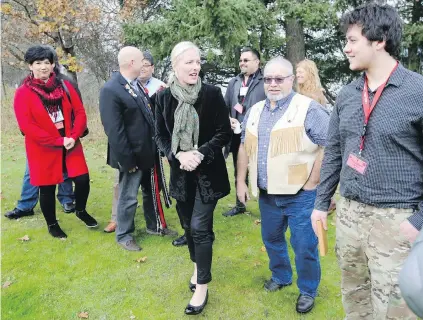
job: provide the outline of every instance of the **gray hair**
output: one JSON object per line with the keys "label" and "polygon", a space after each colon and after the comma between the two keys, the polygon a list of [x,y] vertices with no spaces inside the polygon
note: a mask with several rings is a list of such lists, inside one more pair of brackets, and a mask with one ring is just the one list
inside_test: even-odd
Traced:
{"label": "gray hair", "polygon": [[200,55],[200,49],[193,43],[189,41],[182,41],[175,45],[176,46],[172,49],[171,56],[171,63],[173,68],[174,68],[178,60],[178,58],[181,54],[187,50],[192,49],[196,49]]}
{"label": "gray hair", "polygon": [[272,66],[273,65],[277,64],[281,66],[291,74],[293,74],[293,67],[292,63],[288,60],[280,56],[276,56],[278,57],[273,58],[266,63],[263,74],[266,74],[267,72]]}

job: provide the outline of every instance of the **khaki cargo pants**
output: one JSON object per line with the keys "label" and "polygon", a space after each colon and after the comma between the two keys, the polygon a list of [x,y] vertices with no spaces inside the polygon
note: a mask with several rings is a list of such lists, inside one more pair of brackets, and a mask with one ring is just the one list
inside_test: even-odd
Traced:
{"label": "khaki cargo pants", "polygon": [[399,226],[405,219],[412,215],[412,209],[378,208],[342,198],[337,205],[336,234],[336,253],[341,271],[342,279],[341,287],[343,304],[347,320],[366,319],[384,320],[389,319],[418,319],[407,306],[401,295],[398,283],[398,274],[411,248],[410,242],[400,233]]}

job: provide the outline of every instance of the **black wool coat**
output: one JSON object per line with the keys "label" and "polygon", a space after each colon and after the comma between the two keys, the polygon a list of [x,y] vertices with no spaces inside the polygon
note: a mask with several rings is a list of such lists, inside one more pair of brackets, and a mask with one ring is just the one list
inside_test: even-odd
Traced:
{"label": "black wool coat", "polygon": [[203,83],[197,100],[194,105],[199,117],[199,146],[198,151],[204,155],[204,159],[194,172],[190,172],[180,169],[180,163],[175,157],[171,150],[171,146],[172,134],[174,126],[174,114],[179,102],[173,97],[169,88],[157,93],[155,103],[155,133],[156,143],[158,147],[165,155],[168,158],[171,169],[170,180],[170,195],[179,201],[186,201],[190,198],[188,194],[195,192],[195,188],[191,188],[194,182],[198,186],[203,203],[208,203],[222,198],[230,193],[230,185],[225,160],[223,154],[222,149],[230,140],[232,132],[228,115],[228,109],[223,98],[221,91],[218,87]]}

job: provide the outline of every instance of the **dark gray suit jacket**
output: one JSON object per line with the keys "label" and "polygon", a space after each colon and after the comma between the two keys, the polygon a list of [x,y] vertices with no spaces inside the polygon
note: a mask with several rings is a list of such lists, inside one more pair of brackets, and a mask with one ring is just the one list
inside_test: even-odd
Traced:
{"label": "dark gray suit jacket", "polygon": [[412,249],[404,264],[399,277],[399,282],[402,294],[409,307],[415,314],[421,318],[423,318],[423,228],[413,246]]}
{"label": "dark gray suit jacket", "polygon": [[117,72],[112,77],[102,88],[100,92],[100,114],[102,123],[106,134],[108,138],[108,151],[107,162],[111,167],[119,169],[122,171],[128,171],[136,166],[140,169],[148,169],[154,166],[155,155],[157,150],[154,139],[154,124],[153,115],[149,108],[149,99],[141,89],[139,93],[135,92],[136,97],[131,95],[125,87],[129,84],[121,74]]}

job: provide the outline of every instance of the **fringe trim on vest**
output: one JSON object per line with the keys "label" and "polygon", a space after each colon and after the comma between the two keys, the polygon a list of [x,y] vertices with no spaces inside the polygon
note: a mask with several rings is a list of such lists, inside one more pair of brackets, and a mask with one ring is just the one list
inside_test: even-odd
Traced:
{"label": "fringe trim on vest", "polygon": [[244,146],[247,154],[250,159],[256,158],[257,153],[258,149],[258,138],[247,129],[245,135]]}
{"label": "fringe trim on vest", "polygon": [[270,143],[270,157],[275,157],[284,154],[300,152],[304,150],[303,141],[304,126],[300,126],[298,127],[293,127],[285,128],[274,131],[271,132]]}

